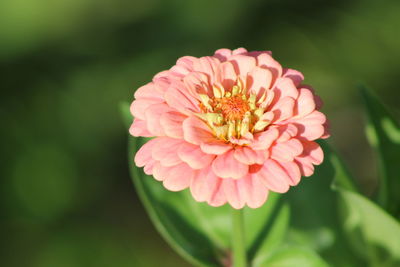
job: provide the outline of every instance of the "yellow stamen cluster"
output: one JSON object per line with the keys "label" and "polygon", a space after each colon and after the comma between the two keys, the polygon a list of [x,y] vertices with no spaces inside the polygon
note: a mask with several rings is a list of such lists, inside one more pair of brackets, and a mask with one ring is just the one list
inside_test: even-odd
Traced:
{"label": "yellow stamen cluster", "polygon": [[262,131],[271,122],[263,120],[259,120],[264,113],[265,109],[259,105],[266,99],[266,92],[257,100],[255,93],[248,93],[240,78],[239,78],[230,91],[226,91],[222,86],[213,85],[213,97],[203,94],[200,95],[201,102],[199,103],[202,113],[196,114],[207,123],[217,138],[226,141],[244,136],[249,132],[253,133],[254,132]]}

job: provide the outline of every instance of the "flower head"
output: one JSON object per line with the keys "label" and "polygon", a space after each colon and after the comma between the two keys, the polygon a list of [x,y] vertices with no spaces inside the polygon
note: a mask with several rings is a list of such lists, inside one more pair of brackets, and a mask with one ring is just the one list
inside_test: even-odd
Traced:
{"label": "flower head", "polygon": [[326,116],[320,112],[321,100],[314,93],[312,87],[302,85],[303,75],[296,70],[283,68],[271,55],[269,51],[248,52],[244,47],[235,50],[223,49],[217,50],[213,56],[197,58],[188,56],[180,58],[171,69],[158,73],[151,82],[137,89],[131,108],[131,112],[135,118],[129,132],[134,136],[155,137],[141,147],[135,157],[136,166],[144,167],[144,172],[163,182],[164,187],[172,191],[178,191],[189,187],[194,199],[198,201],[205,201],[213,206],[219,206],[228,202],[233,208],[241,208],[246,205],[253,208],[259,207],[266,201],[269,191],[284,193],[292,186],[299,184],[301,176],[309,176],[313,174],[315,166],[323,161],[323,152],[315,140],[328,137]]}

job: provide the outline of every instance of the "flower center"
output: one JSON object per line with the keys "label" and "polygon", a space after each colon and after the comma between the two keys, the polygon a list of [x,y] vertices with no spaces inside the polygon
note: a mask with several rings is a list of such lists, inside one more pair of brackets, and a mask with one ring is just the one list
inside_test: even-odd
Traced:
{"label": "flower center", "polygon": [[220,98],[214,99],[215,105],[214,111],[220,111],[225,119],[229,121],[232,120],[236,121],[237,120],[241,120],[243,119],[246,112],[250,110],[250,108],[245,96],[243,95],[236,95],[236,96]]}
{"label": "flower center", "polygon": [[271,122],[260,120],[260,119],[264,112],[265,108],[261,107],[261,103],[266,98],[266,93],[256,101],[256,95],[252,93],[248,94],[245,89],[242,82],[239,78],[230,91],[226,92],[221,86],[213,85],[213,97],[203,94],[199,94],[201,101],[199,105],[202,112],[197,114],[198,117],[204,120],[211,129],[216,137],[227,142],[235,142],[242,137],[254,132],[262,131]]}

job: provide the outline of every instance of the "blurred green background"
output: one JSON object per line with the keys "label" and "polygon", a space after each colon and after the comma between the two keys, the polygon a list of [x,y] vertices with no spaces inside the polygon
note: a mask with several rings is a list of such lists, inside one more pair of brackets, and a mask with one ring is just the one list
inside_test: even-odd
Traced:
{"label": "blurred green background", "polygon": [[171,66],[178,57],[185,55],[201,56],[210,55],[219,47],[236,48],[242,46],[250,50],[272,50],[275,58],[285,66],[301,70],[305,75],[307,83],[313,85],[326,104],[324,109],[331,121],[332,141],[351,166],[366,195],[372,195],[376,187],[376,169],[374,156],[366,141],[363,128],[364,120],[361,110],[361,100],[356,86],[361,82],[371,86],[392,109],[398,107],[400,92],[396,83],[399,77],[400,61],[400,1],[347,0],[329,1],[320,0],[248,1],[231,0],[173,1],[151,0],[1,0],[0,5],[0,81],[2,92],[0,111],[2,130],[0,134],[2,142],[0,199],[1,211],[0,234],[2,266],[175,266],[188,266],[156,233],[136,195],[128,173],[126,150],[127,132],[120,117],[118,105],[122,101],[132,101],[135,89],[151,80],[154,74]]}

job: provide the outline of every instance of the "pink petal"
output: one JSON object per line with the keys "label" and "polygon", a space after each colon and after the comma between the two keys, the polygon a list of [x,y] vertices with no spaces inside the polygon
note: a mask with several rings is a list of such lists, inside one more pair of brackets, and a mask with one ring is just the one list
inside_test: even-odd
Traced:
{"label": "pink petal", "polygon": [[259,67],[255,67],[249,74],[247,77],[247,83],[248,89],[252,92],[257,95],[257,99],[268,89],[270,88],[272,79],[272,75],[270,71]]}
{"label": "pink petal", "polygon": [[163,129],[165,134],[170,137],[177,138],[183,138],[183,131],[182,127],[183,121],[188,117],[180,113],[173,111],[170,112],[167,112],[161,115],[160,120],[160,125],[161,125]]}
{"label": "pink petal", "polygon": [[130,107],[131,114],[135,117],[140,119],[142,120],[146,120],[145,113],[148,107],[153,106],[151,105],[162,103],[158,99],[154,98],[145,98],[141,99],[137,99],[133,101]]}
{"label": "pink petal", "polygon": [[268,90],[267,91],[266,98],[260,105],[260,107],[266,108],[270,106],[275,97],[274,92],[270,89]]}
{"label": "pink petal", "polygon": [[231,179],[223,179],[222,182],[222,186],[227,200],[232,207],[236,209],[240,209],[244,207],[245,203],[245,199],[243,195],[241,195],[238,187],[237,180]]}
{"label": "pink petal", "polygon": [[278,137],[277,141],[279,143],[287,141],[293,137],[297,136],[298,132],[298,128],[293,124],[285,124],[280,126],[276,129],[278,129],[280,133],[279,139]]}
{"label": "pink petal", "polygon": [[207,201],[210,205],[215,207],[220,206],[226,203],[226,197],[223,191],[222,184],[222,179],[218,178],[211,169],[210,167],[202,170],[197,173],[192,180],[190,187],[191,192],[196,201]]}
{"label": "pink petal", "polygon": [[269,191],[261,181],[260,179],[254,178],[249,175],[241,179],[237,180],[236,179],[240,193],[246,201],[247,205],[251,208],[256,208],[260,207],[264,204],[267,199]]}
{"label": "pink petal", "polygon": [[295,102],[294,98],[288,97],[284,97],[284,98],[279,100],[271,109],[273,111],[274,115],[274,120],[275,122],[279,122],[287,119],[292,117],[294,112]]}
{"label": "pink petal", "polygon": [[145,114],[145,118],[147,123],[147,127],[149,131],[150,132],[154,135],[157,136],[161,136],[165,135],[163,128],[160,123],[160,118],[162,114],[171,111],[170,107],[166,104],[164,103],[160,103],[162,104],[156,104],[152,105],[146,109]]}
{"label": "pink petal", "polygon": [[172,76],[182,77],[186,76],[186,75],[191,72],[184,66],[180,65],[175,65],[171,67],[169,71]]}
{"label": "pink petal", "polygon": [[244,146],[249,145],[253,143],[254,137],[252,133],[248,132],[247,133],[243,135],[239,138],[232,136],[229,138],[229,142],[235,147],[235,145],[242,146]]}
{"label": "pink petal", "polygon": [[228,143],[228,144],[221,141],[214,140],[216,141],[201,143],[200,147],[203,152],[208,154],[215,155],[219,155],[223,154],[232,149],[232,145]]}
{"label": "pink petal", "polygon": [[189,56],[185,56],[178,59],[176,65],[177,65],[181,66],[190,72],[193,71],[193,62],[197,60],[199,60],[195,57]]}
{"label": "pink petal", "polygon": [[153,82],[151,82],[147,84],[138,88],[135,93],[134,95],[136,99],[143,98],[158,100],[158,102],[164,102],[163,95],[158,92],[157,91],[155,87]]}
{"label": "pink petal", "polygon": [[215,81],[216,74],[219,68],[220,62],[217,58],[213,57],[202,57],[198,59],[200,60],[195,61],[193,65],[194,70],[198,72],[206,73],[208,77],[212,85]]}
{"label": "pink petal", "polygon": [[238,54],[240,55],[235,55],[230,58],[229,61],[232,62],[233,65],[237,74],[237,75],[241,75],[246,76],[256,65],[256,58],[243,55]]}
{"label": "pink petal", "polygon": [[231,57],[232,53],[233,52],[229,49],[223,48],[224,49],[219,49],[215,51],[214,56],[214,57],[218,58],[221,62],[223,62],[227,60]]}
{"label": "pink petal", "polygon": [[308,140],[315,140],[319,138],[323,135],[325,134],[325,128],[324,123],[326,122],[326,118],[324,114],[316,110],[304,117],[299,119],[295,119],[291,122],[297,126],[299,130],[299,131],[298,135]]}
{"label": "pink petal", "polygon": [[288,176],[290,180],[288,181],[289,183],[289,185],[293,186],[297,185],[300,181],[301,177],[301,175],[299,167],[295,162],[291,161],[292,162],[279,162],[279,163],[283,169],[284,169]]}
{"label": "pink petal", "polygon": [[168,167],[161,165],[162,164],[158,161],[156,161],[153,167],[152,172],[153,177],[158,181],[162,181],[167,177],[169,170],[170,172],[171,167]]}
{"label": "pink petal", "polygon": [[257,173],[252,174],[252,177],[255,179],[259,178],[268,189],[272,191],[280,193],[284,193],[288,191],[289,187],[289,183],[288,182],[290,179],[287,174],[277,162],[271,159],[268,159]]}
{"label": "pink petal", "polygon": [[199,99],[198,94],[206,94],[210,96],[212,95],[212,90],[210,87],[209,77],[205,73],[197,72],[192,72],[183,78],[183,82],[188,91],[189,94],[194,98]]}
{"label": "pink petal", "polygon": [[310,161],[312,163],[315,165],[318,165],[322,163],[323,161],[324,155],[322,150],[320,146],[316,142],[308,141],[303,141],[304,151],[300,157],[307,157]]}
{"label": "pink petal", "polygon": [[[181,73],[177,72],[174,72],[170,70],[165,70],[167,71],[162,71],[156,74],[153,79],[155,86],[160,92],[165,93],[171,84],[172,83],[176,81],[180,81],[185,75]],[[184,69],[186,69],[182,66],[178,67]],[[158,85],[157,87],[157,83],[159,83]]]}
{"label": "pink petal", "polygon": [[147,130],[147,126],[146,121],[145,121],[135,118],[129,130],[129,133],[134,136],[139,137],[137,136],[150,137],[154,135]]}
{"label": "pink petal", "polygon": [[220,65],[220,70],[218,79],[219,81],[226,90],[230,90],[236,82],[237,78],[237,75],[234,66],[231,62],[227,61],[229,62],[224,62],[221,64]]}
{"label": "pink petal", "polygon": [[270,128],[265,131],[254,135],[254,143],[251,144],[250,147],[255,150],[265,150],[269,148],[273,142],[277,139],[279,135],[279,131],[275,128]]}
{"label": "pink petal", "polygon": [[181,163],[181,164],[171,167],[166,176],[163,182],[164,187],[171,191],[180,191],[190,186],[190,184],[192,180],[196,173],[196,171],[192,169],[185,163]]}
{"label": "pink petal", "polygon": [[156,144],[159,142],[159,138],[155,138],[150,140],[141,147],[137,152],[134,159],[136,166],[141,167],[145,166],[150,160],[153,160],[152,155],[152,150],[155,144]]}
{"label": "pink petal", "polygon": [[160,95],[163,99],[165,93],[170,86],[172,81],[176,80],[177,78],[172,76],[170,72],[169,71],[165,71],[156,75],[153,79],[153,83],[155,91],[154,94]]}
{"label": "pink petal", "polygon": [[170,78],[170,71],[168,70],[163,70],[165,71],[161,71],[156,74],[153,78],[153,80],[156,79],[161,79]]}
{"label": "pink petal", "polygon": [[314,165],[306,158],[297,157],[295,161],[298,166],[300,170],[302,175],[307,177],[311,176],[314,172]]}
{"label": "pink petal", "polygon": [[234,158],[234,152],[235,151],[231,150],[222,155],[218,155],[212,164],[212,168],[214,172],[218,177],[225,178],[230,178],[237,179],[241,178],[247,174],[248,170],[248,165],[242,163],[238,161]]}
{"label": "pink petal", "polygon": [[143,169],[145,174],[150,175],[154,174],[153,173],[153,169],[155,165],[158,162],[154,160],[151,160],[147,162]]}
{"label": "pink petal", "polygon": [[[216,177],[212,172],[210,167],[209,167],[199,170],[193,178],[190,185],[190,191],[194,199],[199,202],[207,201],[212,193],[214,187],[218,179]],[[208,179],[207,175],[211,172],[213,176],[216,179]]]}
{"label": "pink petal", "polygon": [[295,161],[299,167],[302,174],[302,175],[307,176],[307,177],[312,175],[314,171],[314,167],[313,164],[318,165],[322,163],[324,156],[323,152],[319,145],[315,142],[309,141],[302,141],[304,149],[303,153],[300,156],[296,157]]}
{"label": "pink petal", "polygon": [[278,143],[273,146],[272,145],[271,154],[271,158],[276,159],[274,160],[286,162],[289,161],[293,161],[294,157],[298,156],[299,155],[303,152],[303,148],[302,143],[298,140],[293,138],[285,142],[279,143]]}
{"label": "pink petal", "polygon": [[176,82],[170,86],[164,95],[165,99],[169,106],[183,113],[188,115],[192,112],[198,112],[200,111],[199,106],[199,102],[194,97],[190,95],[189,91],[186,88],[183,83],[180,83]]}
{"label": "pink petal", "polygon": [[299,86],[304,79],[304,77],[302,73],[296,70],[292,69],[284,69],[283,72],[283,77],[291,79],[296,87]]}
{"label": "pink petal", "polygon": [[184,141],[180,139],[176,139],[167,137],[162,137],[158,139],[158,144],[153,147],[152,152],[152,158],[158,161],[160,161],[161,165],[165,166],[167,167],[176,165],[182,163],[182,160],[179,158],[178,153],[178,149]]}
{"label": "pink petal", "polygon": [[209,128],[203,121],[196,117],[192,116],[184,120],[183,125],[182,124],[184,135],[184,139],[188,142],[194,144],[199,145],[204,142],[211,142],[215,139],[211,132]]}
{"label": "pink petal", "polygon": [[213,191],[212,195],[210,197],[207,202],[208,202],[209,205],[216,207],[224,205],[227,201],[224,191],[222,187],[222,180],[224,179],[217,178],[215,179],[218,179],[214,190]]}
{"label": "pink petal", "polygon": [[256,58],[260,55],[265,53],[272,56],[272,52],[271,51],[267,51],[266,50],[262,51],[251,51],[246,53],[246,55],[251,56]]}
{"label": "pink petal", "polygon": [[205,153],[201,150],[199,146],[195,145],[185,142],[183,142],[179,148],[178,151],[178,155],[181,160],[188,164],[191,168],[196,169],[201,169],[206,167],[209,166],[215,157],[214,155],[209,155]]}
{"label": "pink petal", "polygon": [[270,53],[266,52],[267,53],[262,53],[257,56],[257,66],[267,68],[270,70],[273,75],[274,79],[275,80],[282,75],[282,68],[280,64],[275,60],[272,57]]}
{"label": "pink petal", "polygon": [[274,88],[273,86],[272,90],[274,94],[274,99],[270,105],[274,105],[277,101],[286,97],[290,97],[294,99],[297,99],[299,93],[297,88],[294,84],[292,80],[288,78],[279,78],[276,82]]}
{"label": "pink petal", "polygon": [[308,89],[304,88],[300,88],[302,89],[299,89],[299,96],[296,102],[295,112],[296,116],[301,117],[305,116],[309,114],[316,109],[316,106],[313,93]]}
{"label": "pink petal", "polygon": [[238,48],[232,51],[232,55],[247,54],[247,49],[246,49],[242,47]]}
{"label": "pink petal", "polygon": [[244,164],[251,165],[256,164],[260,164],[260,165],[264,163],[268,156],[268,151],[266,150],[254,150],[248,147],[243,146],[241,147],[237,147],[234,152],[234,157],[240,162]]}

